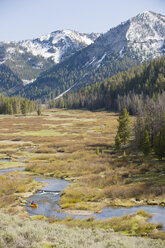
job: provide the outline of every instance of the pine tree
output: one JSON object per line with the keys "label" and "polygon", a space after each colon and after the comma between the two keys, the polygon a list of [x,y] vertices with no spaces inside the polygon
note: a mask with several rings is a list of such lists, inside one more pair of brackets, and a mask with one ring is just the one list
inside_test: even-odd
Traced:
{"label": "pine tree", "polygon": [[155,140],[154,149],[156,155],[159,159],[163,159],[161,158],[165,157],[165,133],[162,129],[157,135]]}
{"label": "pine tree", "polygon": [[126,143],[129,139],[131,135],[131,123],[129,114],[126,108],[124,108],[122,112],[120,114],[118,122],[119,122],[118,130],[118,134],[120,138],[121,142],[122,143],[126,144]]}
{"label": "pine tree", "polygon": [[27,105],[27,100],[26,99],[22,101],[21,106],[21,111],[23,115],[26,115],[28,111],[27,110],[28,106]]}
{"label": "pine tree", "polygon": [[118,132],[115,138],[115,147],[118,151],[120,149],[121,145],[121,140]]}
{"label": "pine tree", "polygon": [[142,142],[141,149],[143,151],[144,155],[148,155],[151,151],[151,144],[149,135],[148,130],[145,130]]}
{"label": "pine tree", "polygon": [[40,116],[41,116],[41,110],[39,106],[37,110],[37,115]]}
{"label": "pine tree", "polygon": [[11,103],[10,103],[8,107],[8,113],[9,115],[13,115],[13,107]]}

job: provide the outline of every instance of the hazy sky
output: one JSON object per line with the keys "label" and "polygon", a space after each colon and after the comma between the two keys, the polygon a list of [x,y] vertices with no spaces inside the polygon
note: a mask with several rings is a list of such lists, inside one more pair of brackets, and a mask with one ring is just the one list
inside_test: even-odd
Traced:
{"label": "hazy sky", "polygon": [[81,32],[104,32],[126,20],[144,11],[149,10],[165,15],[165,0],[0,0],[0,41],[17,41],[19,40],[36,38],[44,34],[60,29],[70,29]]}

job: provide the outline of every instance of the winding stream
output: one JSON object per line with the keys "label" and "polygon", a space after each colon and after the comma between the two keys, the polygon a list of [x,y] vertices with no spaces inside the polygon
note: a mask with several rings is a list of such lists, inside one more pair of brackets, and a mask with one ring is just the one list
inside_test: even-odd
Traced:
{"label": "winding stream", "polygon": [[[32,196],[28,198],[27,197],[27,202],[26,209],[30,216],[35,215],[43,215],[47,217],[51,217],[51,216],[60,218],[64,218],[67,216],[63,213],[58,212],[60,209],[59,205],[56,203],[59,201],[60,197],[60,192],[66,188],[71,182],[68,182],[64,180],[56,179],[47,179],[35,178],[36,181],[46,183],[49,185],[41,188],[43,189],[39,191]],[[31,208],[29,205],[32,200],[38,204],[38,208]],[[59,191],[57,192],[52,192],[54,191]],[[46,192],[49,191],[51,192]]]}
{"label": "winding stream", "polygon": [[[0,169],[0,172],[3,176],[3,174],[17,171],[24,171],[25,169],[25,167],[23,166],[19,167],[15,167],[17,168],[11,167],[13,168],[8,168]],[[12,162],[11,158],[2,158],[4,159],[0,159],[0,162],[3,162],[1,163],[6,162]],[[16,161],[23,165],[25,164],[24,160],[26,159],[20,161]]]}
{"label": "winding stream", "polygon": [[[71,182],[66,181],[64,180],[48,178],[49,179],[43,178],[34,178],[36,181],[45,183],[47,186],[42,187],[42,189],[29,198],[27,198],[27,202],[26,207],[27,211],[30,216],[35,215],[43,215],[47,217],[51,217],[51,216],[59,218],[64,218],[68,216],[72,216],[74,218],[84,219],[85,218],[89,218],[89,216],[72,215],[63,213],[60,208],[58,204],[57,204],[60,198],[60,192],[66,188]],[[149,222],[161,222],[163,225],[163,230],[165,230],[165,207],[155,206],[134,206],[136,207],[126,208],[113,208],[111,207],[107,208],[103,208],[102,212],[91,215],[92,216],[96,219],[99,220],[103,220],[114,217],[120,217],[126,214],[136,213],[139,209],[143,209],[145,211],[153,215],[152,219],[149,219]],[[23,167],[16,167],[18,168],[0,169],[0,173],[4,174],[4,173],[23,170],[26,169]],[[38,204],[38,208],[31,208],[29,205],[32,200]]]}
{"label": "winding stream", "polygon": [[24,171],[25,169],[25,167],[18,167],[16,168],[12,168],[0,169],[0,173],[3,174],[17,171]]}

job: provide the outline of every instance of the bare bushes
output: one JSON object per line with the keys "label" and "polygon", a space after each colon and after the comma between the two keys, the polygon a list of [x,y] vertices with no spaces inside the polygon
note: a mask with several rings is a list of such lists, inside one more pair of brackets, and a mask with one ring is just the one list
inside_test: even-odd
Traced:
{"label": "bare bushes", "polygon": [[138,185],[132,185],[126,186],[122,185],[114,185],[106,187],[104,191],[105,196],[111,198],[122,198],[122,199],[142,196],[146,189],[146,185],[144,184],[140,184]]}
{"label": "bare bushes", "polygon": [[148,183],[141,183],[139,184],[121,185],[117,185],[107,186],[104,190],[104,195],[109,198],[114,198],[112,199],[119,198],[126,199],[131,198],[142,197],[142,196],[148,199],[153,196],[157,196],[161,195],[165,193],[165,186],[153,186],[152,184]]}
{"label": "bare bushes", "polygon": [[6,208],[10,205],[14,203],[16,199],[15,193],[21,193],[31,191],[35,188],[37,187],[37,183],[35,182],[31,179],[11,179],[0,175],[0,207],[6,207]]}

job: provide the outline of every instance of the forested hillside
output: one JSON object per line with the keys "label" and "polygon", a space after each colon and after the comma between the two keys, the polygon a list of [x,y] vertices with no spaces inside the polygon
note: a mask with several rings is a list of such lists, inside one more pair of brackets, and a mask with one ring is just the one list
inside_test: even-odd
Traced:
{"label": "forested hillside", "polygon": [[35,56],[30,53],[23,50],[23,53],[16,52],[12,54],[11,58],[6,60],[5,64],[22,80],[24,84],[32,82],[38,77],[40,73],[49,68],[51,68],[52,65],[53,67],[53,63],[50,61],[45,60],[45,59],[40,56]]}
{"label": "forested hillside", "polygon": [[13,73],[9,67],[4,64],[1,64],[0,67],[0,93],[11,94],[17,92],[15,91],[19,89],[23,86],[23,82]]}
{"label": "forested hillside", "polygon": [[70,94],[68,94],[58,100],[53,101],[50,103],[50,107],[54,107],[79,108],[86,108],[92,110],[103,108],[110,110],[120,110],[125,107],[133,114],[137,113],[138,109],[140,105],[145,103],[149,98],[153,98],[159,99],[165,88],[165,57],[163,57],[152,61],[148,64],[145,64],[130,70],[118,74],[105,80],[100,83],[96,83],[96,85],[86,87],[81,89],[77,92]]}
{"label": "forested hillside", "polygon": [[42,99],[43,102],[48,99],[52,99],[71,87],[72,87],[76,90],[86,85],[90,85],[109,77],[121,71],[124,71],[128,69],[137,65],[139,63],[136,61],[134,61],[127,57],[118,58],[116,62],[116,54],[109,56],[105,57],[104,65],[100,65],[100,66],[97,70],[93,70],[91,66],[88,69],[82,66],[86,63],[84,56],[89,56],[85,53],[88,52],[89,47],[84,49],[87,49],[78,52],[70,58],[59,64],[53,67],[49,70],[42,73],[40,75],[37,79],[33,84],[27,86],[19,91],[20,95],[32,99]]}

